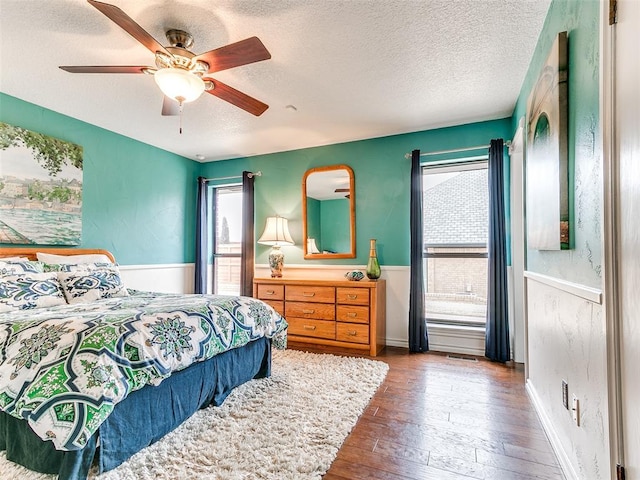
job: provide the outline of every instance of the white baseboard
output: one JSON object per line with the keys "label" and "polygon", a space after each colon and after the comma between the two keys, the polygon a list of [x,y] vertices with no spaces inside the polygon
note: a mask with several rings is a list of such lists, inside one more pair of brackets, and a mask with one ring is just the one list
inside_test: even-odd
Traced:
{"label": "white baseboard", "polygon": [[386,340],[386,345],[388,346],[395,347],[404,348],[408,349],[409,347],[408,341],[405,339],[394,339],[387,337]]}
{"label": "white baseboard", "polygon": [[543,409],[541,401],[532,383],[528,379],[526,385],[526,389],[533,404],[535,410],[542,424],[544,430],[557,458],[561,468],[567,480],[580,480],[572,465],[566,452],[562,446],[558,435],[551,420]]}

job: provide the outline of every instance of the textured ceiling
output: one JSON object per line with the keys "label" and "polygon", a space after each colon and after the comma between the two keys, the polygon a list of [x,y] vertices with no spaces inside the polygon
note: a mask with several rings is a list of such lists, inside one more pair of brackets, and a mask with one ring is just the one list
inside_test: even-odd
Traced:
{"label": "textured ceiling", "polygon": [[184,107],[183,134],[178,134],[179,117],[161,117],[162,95],[150,75],[70,74],[59,69],[58,65],[153,65],[153,54],[84,0],[0,0],[0,91],[189,158],[207,161],[239,157],[397,134],[502,117],[511,115],[551,0],[216,0],[111,0],[161,43],[167,45],[164,32],[170,28],[186,29],[196,38],[192,51],[200,53],[253,36],[260,37],[273,59],[217,73],[214,77],[268,104],[271,108],[257,118],[209,94]]}

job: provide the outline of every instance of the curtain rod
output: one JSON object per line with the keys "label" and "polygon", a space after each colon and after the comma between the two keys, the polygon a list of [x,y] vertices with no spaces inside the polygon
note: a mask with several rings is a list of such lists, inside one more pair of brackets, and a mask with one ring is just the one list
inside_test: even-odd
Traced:
{"label": "curtain rod", "polygon": [[[483,149],[488,149],[491,145],[481,145],[479,146],[462,148],[445,150],[430,152],[421,153],[420,156],[426,156],[444,154],[462,152],[478,150]],[[504,142],[504,147],[509,147],[512,143],[509,141]],[[412,157],[411,153],[406,153],[404,157],[408,159]]]}
{"label": "curtain rod", "polygon": [[[206,178],[205,180],[206,182],[213,181],[225,180],[234,179],[238,179],[242,178],[242,175],[238,176],[232,176],[213,178]],[[260,171],[256,171],[258,172],[249,172],[247,177],[251,178],[255,176],[262,176],[262,172]]]}

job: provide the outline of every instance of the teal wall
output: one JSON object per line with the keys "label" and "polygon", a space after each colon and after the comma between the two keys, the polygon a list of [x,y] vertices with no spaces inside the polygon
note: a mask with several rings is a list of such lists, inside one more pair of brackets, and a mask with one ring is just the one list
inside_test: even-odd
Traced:
{"label": "teal wall", "polygon": [[557,34],[562,31],[568,31],[569,64],[568,85],[568,143],[570,211],[574,249],[561,251],[541,251],[529,249],[527,253],[527,269],[536,272],[594,287],[602,287],[602,225],[602,164],[599,133],[599,19],[600,5],[597,0],[556,0],[551,3],[549,11],[512,117],[512,131],[516,129],[519,119],[525,115],[527,100]]}
{"label": "teal wall", "polygon": [[320,250],[322,245],[321,208],[321,201],[308,197],[307,200],[307,236],[316,240],[316,245]]}
{"label": "teal wall", "polygon": [[193,161],[10,96],[0,93],[0,121],[15,125],[81,145],[84,149],[82,229],[82,248],[104,248],[113,252],[120,264],[152,264],[194,262],[194,248],[196,180],[199,164]]}
{"label": "teal wall", "polygon": [[[511,138],[513,132],[510,118],[300,150],[201,164],[4,94],[0,94],[0,121],[16,125],[82,145],[84,149],[83,232],[82,248],[105,248],[113,252],[121,265],[194,262],[196,177],[200,175],[210,178],[240,175],[243,170],[262,171],[255,184],[256,236],[261,236],[266,217],[277,213],[288,219],[295,246],[282,247],[288,263],[303,263],[301,181],[308,168],[345,163],[354,169],[356,190],[356,259],[321,260],[326,264],[367,264],[369,239],[376,238],[378,257],[382,265],[409,265],[409,214],[410,162],[404,155],[417,148],[426,151],[445,150],[487,144],[491,138]],[[269,247],[256,244],[256,263],[267,263]],[[427,157],[431,162],[445,157]]]}
{"label": "teal wall", "polygon": [[[511,118],[490,121],[326,146],[208,163],[202,165],[200,175],[208,178],[240,175],[243,170],[262,171],[262,175],[255,180],[256,236],[261,236],[267,215],[279,214],[289,220],[289,228],[296,245],[282,247],[286,263],[302,263],[315,261],[303,260],[302,237],[302,208],[301,183],[305,172],[310,168],[329,165],[346,164],[353,168],[355,176],[355,190],[357,259],[315,260],[327,264],[367,264],[369,239],[376,238],[378,258],[382,265],[410,265],[409,199],[410,195],[410,160],[404,157],[413,150],[432,151],[487,145],[492,138],[510,139],[514,133]],[[267,263],[269,247],[256,244],[256,263]]]}
{"label": "teal wall", "polygon": [[350,231],[350,203],[348,199],[344,198],[343,199],[325,200],[321,201],[321,217],[322,239],[321,249],[328,250],[334,252],[349,252],[351,247],[349,231]]}

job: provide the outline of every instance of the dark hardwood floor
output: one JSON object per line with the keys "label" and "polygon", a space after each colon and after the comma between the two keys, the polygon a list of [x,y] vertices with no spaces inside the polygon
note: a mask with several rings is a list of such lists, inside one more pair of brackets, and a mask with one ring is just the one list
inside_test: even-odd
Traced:
{"label": "dark hardwood floor", "polygon": [[[409,354],[407,350],[389,347],[377,359],[390,364],[389,373],[357,424],[344,443],[324,480],[356,480],[367,479],[402,480],[407,479],[426,480],[481,479],[502,480],[565,479],[525,390],[524,370],[521,365],[500,365],[481,359],[474,361],[447,358],[445,353]],[[317,352],[335,353],[324,350],[293,345],[292,347]]]}

